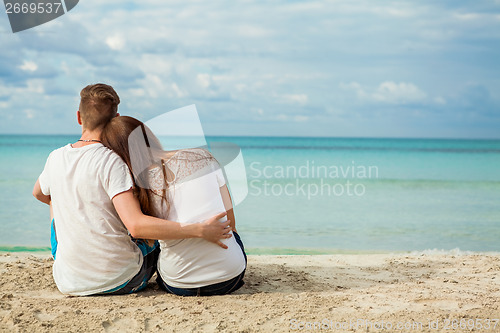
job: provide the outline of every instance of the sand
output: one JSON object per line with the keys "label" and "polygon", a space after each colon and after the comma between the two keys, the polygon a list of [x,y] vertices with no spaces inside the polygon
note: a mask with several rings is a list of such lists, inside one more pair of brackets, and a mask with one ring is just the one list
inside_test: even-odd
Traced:
{"label": "sand", "polygon": [[500,255],[488,254],[380,254],[358,255],[276,256],[250,256],[245,286],[234,294],[225,296],[184,298],[163,293],[152,281],[145,291],[134,295],[89,297],[70,297],[60,294],[53,282],[51,272],[52,261],[48,254],[34,256],[26,253],[0,253],[0,332],[278,332],[301,331],[340,332],[461,332],[500,332],[500,322],[496,323],[493,319],[500,319]]}

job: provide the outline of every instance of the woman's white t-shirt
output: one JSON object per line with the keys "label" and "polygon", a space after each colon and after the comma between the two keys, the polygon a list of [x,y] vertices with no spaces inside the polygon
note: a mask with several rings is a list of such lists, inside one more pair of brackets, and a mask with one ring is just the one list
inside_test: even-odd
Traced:
{"label": "woman's white t-shirt", "polygon": [[[175,179],[169,183],[167,193],[171,208],[167,211],[160,197],[153,195],[156,210],[161,212],[159,217],[186,224],[201,222],[225,210],[220,191],[220,187],[225,185],[223,173],[218,163],[206,149],[185,149],[179,151],[163,164],[174,174]],[[229,247],[224,249],[217,245],[202,239],[160,240],[161,251],[158,261],[158,270],[162,278],[168,285],[179,288],[196,288],[226,281],[235,277],[242,273],[246,266],[242,250],[233,237],[221,241]],[[150,169],[151,185],[154,192],[161,193],[164,182],[164,174],[160,168]],[[224,217],[221,221],[228,220]]]}
{"label": "woman's white t-shirt", "polygon": [[101,144],[92,144],[79,148],[73,148],[68,145],[53,151],[49,156],[39,181],[43,194],[51,196],[58,244],[56,259],[53,266],[53,274],[56,285],[62,293],[73,295],[89,295],[107,291],[125,283],[138,273],[142,265],[143,257],[137,246],[132,242],[127,230],[121,221],[112,203],[112,198],[118,194],[128,190],[134,185],[126,164],[113,152]]}

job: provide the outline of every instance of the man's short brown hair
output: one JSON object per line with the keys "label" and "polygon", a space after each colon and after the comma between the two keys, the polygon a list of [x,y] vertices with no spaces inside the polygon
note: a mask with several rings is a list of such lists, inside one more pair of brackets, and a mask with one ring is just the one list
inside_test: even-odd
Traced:
{"label": "man's short brown hair", "polygon": [[117,115],[118,105],[120,101],[119,97],[115,90],[110,86],[105,84],[100,83],[98,84],[89,85],[82,89],[81,93],[80,110],[81,119],[84,127],[89,130],[93,130],[104,127],[109,121]]}

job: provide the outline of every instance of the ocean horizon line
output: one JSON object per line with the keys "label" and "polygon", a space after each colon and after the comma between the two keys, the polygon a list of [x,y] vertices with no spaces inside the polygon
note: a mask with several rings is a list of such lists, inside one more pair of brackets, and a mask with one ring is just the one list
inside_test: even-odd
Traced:
{"label": "ocean horizon line", "polygon": [[[400,136],[402,137],[364,136],[309,136],[301,135],[297,136],[289,135],[212,135],[208,134],[204,137],[211,138],[261,138],[306,139],[317,139],[362,140],[405,140],[409,141],[416,140],[441,141],[496,141],[500,142],[500,137],[493,138],[483,137],[408,137]],[[52,134],[46,133],[0,133],[0,136],[29,136],[60,137],[81,136],[81,133],[56,133]],[[195,137],[193,136],[187,135],[181,137]]]}

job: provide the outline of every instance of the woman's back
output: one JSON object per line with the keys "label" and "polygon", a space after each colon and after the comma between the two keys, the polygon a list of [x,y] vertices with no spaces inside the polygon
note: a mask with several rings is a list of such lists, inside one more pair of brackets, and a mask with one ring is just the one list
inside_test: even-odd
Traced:
{"label": "woman's back", "polygon": [[[199,222],[225,210],[220,191],[220,187],[225,185],[223,173],[218,163],[209,152],[203,149],[185,149],[177,152],[165,162],[165,171],[158,167],[150,170],[150,184],[154,193],[161,194],[164,186],[165,175],[171,172],[173,178],[170,182],[166,194],[170,205],[168,210],[160,196],[153,195],[152,202],[158,217],[189,224]],[[179,288],[196,288],[225,281],[235,277],[242,273],[246,265],[242,250],[233,237],[221,241],[227,245],[229,249],[224,249],[213,243],[200,239],[160,240],[161,251],[158,263],[158,270],[163,280],[169,285]]]}

